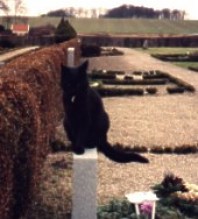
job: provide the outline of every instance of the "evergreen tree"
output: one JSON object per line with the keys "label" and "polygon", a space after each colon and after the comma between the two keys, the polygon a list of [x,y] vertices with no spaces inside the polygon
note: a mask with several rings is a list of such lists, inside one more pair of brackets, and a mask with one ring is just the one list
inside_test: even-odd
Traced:
{"label": "evergreen tree", "polygon": [[71,39],[76,37],[77,35],[76,31],[69,22],[69,21],[64,19],[64,17],[62,17],[56,29],[55,34],[55,41],[56,43],[60,43]]}

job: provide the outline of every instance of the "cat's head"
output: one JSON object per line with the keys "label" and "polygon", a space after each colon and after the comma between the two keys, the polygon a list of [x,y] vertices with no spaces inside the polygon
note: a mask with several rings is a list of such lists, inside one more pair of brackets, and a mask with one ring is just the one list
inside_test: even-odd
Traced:
{"label": "cat's head", "polygon": [[88,61],[86,61],[77,67],[69,67],[62,65],[61,70],[61,86],[64,92],[69,95],[75,95],[86,90],[88,86],[88,79],[87,75]]}

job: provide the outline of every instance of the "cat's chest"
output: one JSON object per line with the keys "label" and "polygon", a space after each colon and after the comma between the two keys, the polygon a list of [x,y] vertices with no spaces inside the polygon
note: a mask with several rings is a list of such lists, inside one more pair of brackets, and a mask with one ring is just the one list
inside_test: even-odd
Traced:
{"label": "cat's chest", "polygon": [[76,103],[76,96],[74,95],[72,96],[71,96],[69,100],[71,105],[75,105]]}
{"label": "cat's chest", "polygon": [[80,99],[75,96],[73,96],[71,97],[67,100],[66,109],[67,109],[67,113],[71,115],[72,116],[78,117],[83,115],[83,113],[84,115],[87,108],[86,106],[88,105],[85,103],[86,102]]}
{"label": "cat's chest", "polygon": [[77,106],[79,101],[77,101],[76,95],[70,96],[64,95],[63,98],[63,102],[65,107],[66,105],[66,108],[72,108],[76,106],[76,104]]}

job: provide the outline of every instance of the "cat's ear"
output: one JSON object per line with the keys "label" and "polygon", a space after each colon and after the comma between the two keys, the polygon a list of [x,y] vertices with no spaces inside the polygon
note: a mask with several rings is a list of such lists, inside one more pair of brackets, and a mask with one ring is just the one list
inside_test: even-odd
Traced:
{"label": "cat's ear", "polygon": [[88,60],[85,61],[85,62],[81,64],[80,69],[81,72],[87,72],[89,62],[88,64]]}

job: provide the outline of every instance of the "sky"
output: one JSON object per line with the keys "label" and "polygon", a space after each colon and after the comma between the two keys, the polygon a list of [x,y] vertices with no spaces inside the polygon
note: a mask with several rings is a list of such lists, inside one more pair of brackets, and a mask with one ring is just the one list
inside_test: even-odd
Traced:
{"label": "sky", "polygon": [[[196,1],[194,0],[38,0],[40,1],[32,0],[23,0],[27,9],[27,13],[30,15],[38,15],[46,13],[50,11],[62,8],[73,7],[94,8],[111,8],[119,6],[123,4],[128,4],[137,6],[141,6],[150,7],[156,9],[161,9],[165,8],[174,9],[185,10],[187,14],[187,18],[192,19],[197,19],[198,21],[198,10],[196,6]],[[7,1],[11,1],[13,0],[9,0]]]}

